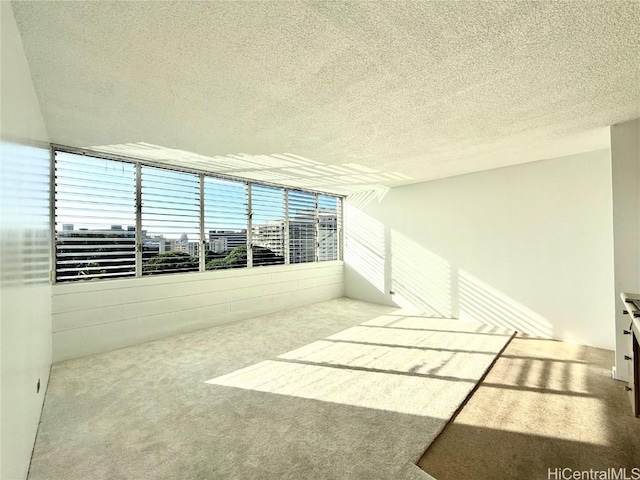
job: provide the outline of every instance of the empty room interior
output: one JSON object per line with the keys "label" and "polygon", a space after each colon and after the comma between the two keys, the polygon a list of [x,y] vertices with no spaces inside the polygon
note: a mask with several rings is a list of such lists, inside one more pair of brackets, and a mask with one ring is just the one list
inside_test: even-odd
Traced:
{"label": "empty room interior", "polygon": [[327,1],[224,2],[1,1],[0,367],[0,478],[7,480],[198,479],[379,479],[404,480],[640,478],[640,1],[518,1],[332,2]]}

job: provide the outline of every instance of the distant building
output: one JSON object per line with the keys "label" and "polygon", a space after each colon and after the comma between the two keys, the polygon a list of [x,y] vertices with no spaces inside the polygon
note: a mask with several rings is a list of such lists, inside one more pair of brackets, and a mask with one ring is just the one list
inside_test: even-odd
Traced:
{"label": "distant building", "polygon": [[276,254],[276,255],[284,257],[285,253],[285,222],[282,220],[274,220],[261,225],[253,226],[253,244],[262,247],[267,248]]}
{"label": "distant building", "polygon": [[207,247],[209,251],[216,253],[220,253],[231,250],[234,248],[241,246],[246,246],[247,240],[247,234],[246,230],[235,231],[213,230],[209,230],[209,239]]}
{"label": "distant building", "polygon": [[[316,232],[315,225],[313,220],[314,214],[296,216],[289,221],[289,263],[302,263],[316,261],[316,242],[318,247],[318,261],[338,260],[337,219],[335,211],[320,211],[318,218],[318,237],[316,241]],[[267,248],[281,256],[285,256],[285,220],[275,220],[253,227],[253,245]]]}
{"label": "distant building", "polygon": [[146,230],[142,230],[142,241],[143,251],[147,252],[148,256],[152,253],[156,254],[161,253],[160,250],[162,247],[162,252],[166,251],[165,238],[161,235],[148,235]]}
{"label": "distant building", "polygon": [[159,241],[159,253],[164,253],[174,251],[187,251],[187,247],[178,240],[174,239],[165,239],[162,235]]}
{"label": "distant building", "polygon": [[338,259],[338,220],[334,211],[324,212],[321,210],[319,213],[318,236],[318,261],[329,261]]}
{"label": "distant building", "polygon": [[315,261],[315,249],[316,245],[315,232],[315,226],[313,221],[303,220],[296,220],[295,218],[289,221],[289,259],[290,263],[303,263]]}
{"label": "distant building", "polygon": [[199,241],[189,241],[186,234],[182,234],[179,239],[173,239],[165,238],[162,234],[148,235],[147,230],[142,230],[142,244],[145,252],[153,252],[157,254],[172,252],[184,252],[197,257],[199,253]]}
{"label": "distant building", "polygon": [[120,237],[128,239],[133,239],[135,236],[135,231],[123,230],[121,226],[113,225],[108,229],[94,229],[84,228],[74,229],[74,224],[63,224],[63,230],[56,233],[60,237],[78,237],[82,236],[84,237],[88,236],[97,237],[101,236],[113,238],[114,237]]}
{"label": "distant building", "polygon": [[172,240],[171,243],[171,250],[174,251],[183,252],[187,253],[188,251],[188,241],[178,240]]}
{"label": "distant building", "polygon": [[200,247],[199,242],[195,241],[189,241],[187,247],[188,254],[195,257],[199,256]]}

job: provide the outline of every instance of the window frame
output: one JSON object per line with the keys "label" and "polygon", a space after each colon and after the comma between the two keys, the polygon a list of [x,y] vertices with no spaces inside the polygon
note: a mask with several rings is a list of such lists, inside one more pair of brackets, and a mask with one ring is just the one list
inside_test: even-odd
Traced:
{"label": "window frame", "polygon": [[[149,277],[143,274],[142,235],[142,167],[151,167],[160,169],[197,175],[199,183],[200,195],[199,222],[199,270],[188,272],[166,272],[172,275],[180,275],[180,273],[190,273],[213,272],[206,269],[205,254],[207,238],[205,219],[205,178],[209,178],[243,183],[247,185],[247,234],[246,249],[247,261],[246,266],[233,268],[235,270],[258,267],[253,265],[252,258],[253,254],[252,201],[252,186],[272,187],[283,190],[284,234],[283,242],[285,247],[284,263],[269,265],[275,267],[293,265],[290,261],[289,192],[301,192],[312,194],[315,199],[314,221],[316,232],[316,255],[312,262],[307,262],[303,264],[322,263],[317,254],[320,246],[317,231],[319,227],[319,210],[318,199],[320,195],[334,197],[337,201],[337,257],[335,261],[343,261],[343,227],[344,195],[316,190],[293,187],[210,172],[202,169],[184,167],[84,149],[55,144],[51,144],[51,155],[50,168],[53,181],[57,163],[56,156],[58,152],[63,153],[133,164],[135,171],[135,275],[113,278],[73,279],[57,280],[58,267],[55,254],[51,259],[51,283],[56,284],[81,283],[108,280],[117,280]],[[50,191],[50,213],[52,254],[56,251],[57,237],[55,207],[57,197],[53,182]],[[166,273],[157,273],[151,277],[162,276]]]}
{"label": "window frame", "polygon": [[[142,235],[148,234],[158,239],[158,253],[154,258],[151,253],[145,255],[144,242],[137,243],[138,250],[142,250],[142,276],[150,276],[183,273],[194,273],[200,271],[201,230],[200,225],[201,208],[200,191],[200,175],[193,173],[163,169],[153,166],[141,165],[141,201],[140,205],[141,227],[140,231]],[[182,265],[176,263],[167,265],[161,258],[161,254],[181,251],[188,255]],[[179,234],[192,236],[179,241],[175,239]],[[192,249],[196,250],[198,254],[191,254]],[[168,262],[176,262],[174,257]],[[193,240],[195,234],[197,239]]]}
{"label": "window frame", "polygon": [[[73,282],[84,279],[129,278],[135,277],[136,245],[135,234],[129,229],[136,217],[135,182],[135,165],[118,163],[108,159],[92,157],[91,161],[84,161],[83,157],[61,151],[60,157],[56,161],[51,175],[54,180],[52,192],[54,198],[51,221],[54,234],[52,238],[53,262],[56,267],[53,271],[52,279],[59,283]],[[71,221],[78,229],[67,228]]]}

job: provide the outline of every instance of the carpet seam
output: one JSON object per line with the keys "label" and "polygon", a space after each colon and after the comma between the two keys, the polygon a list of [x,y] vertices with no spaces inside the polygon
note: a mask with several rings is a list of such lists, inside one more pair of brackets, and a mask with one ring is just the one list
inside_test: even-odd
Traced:
{"label": "carpet seam", "polygon": [[[454,413],[437,434],[433,440],[414,463],[419,468],[426,473],[431,476],[431,474],[425,470],[421,469],[418,463],[420,460],[436,442],[440,436],[446,429],[457,417],[462,410],[467,404],[471,398],[478,389],[503,353],[509,345],[513,339],[519,332],[514,330],[507,342],[504,345],[487,368],[474,387],[459,406]],[[438,480],[434,477],[435,480]]]}

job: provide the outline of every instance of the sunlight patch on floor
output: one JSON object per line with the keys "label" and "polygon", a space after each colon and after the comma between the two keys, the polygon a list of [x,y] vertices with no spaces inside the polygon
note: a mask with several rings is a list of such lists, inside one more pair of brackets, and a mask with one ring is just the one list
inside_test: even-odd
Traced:
{"label": "sunlight patch on floor", "polygon": [[514,332],[470,322],[422,317],[405,317],[393,315],[383,315],[372,320],[283,354],[272,360],[268,360],[207,381],[211,385],[226,386],[400,413],[424,416],[448,420],[464,400],[511,337]]}
{"label": "sunlight patch on floor", "polygon": [[459,403],[469,392],[471,385],[467,382],[409,376],[392,373],[373,372],[276,361],[266,361],[206,382],[210,384],[247,389],[355,406],[442,419],[447,419],[453,414]]}

